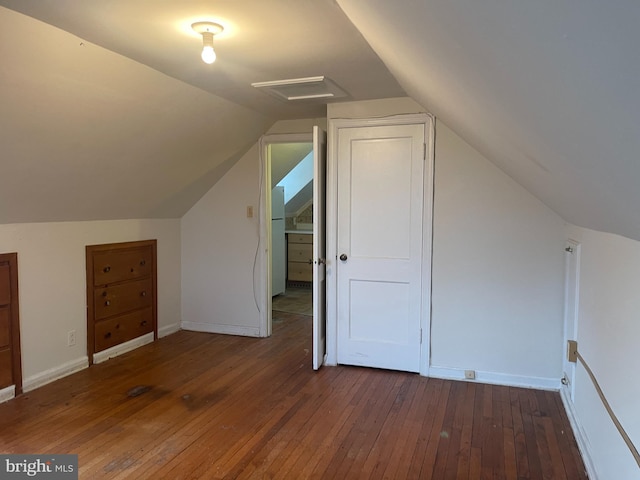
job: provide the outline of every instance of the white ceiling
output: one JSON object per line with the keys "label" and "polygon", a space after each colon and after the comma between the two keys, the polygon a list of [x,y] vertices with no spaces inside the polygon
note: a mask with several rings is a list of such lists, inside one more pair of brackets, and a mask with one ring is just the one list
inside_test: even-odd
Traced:
{"label": "white ceiling", "polygon": [[[325,116],[326,110],[322,102],[287,103],[273,98],[251,87],[251,83],[323,75],[333,80],[355,100],[401,96],[405,93],[333,0],[108,0],[102,1],[72,0],[1,0],[0,4],[38,19],[177,79],[273,118],[308,118]],[[216,21],[226,28],[213,39],[218,58],[211,66],[200,61],[202,37],[191,29],[191,23],[204,20]]]}
{"label": "white ceiling", "polygon": [[[344,101],[405,95],[403,90],[337,5],[332,0],[222,0],[218,1],[176,0],[0,0],[0,142],[2,146],[0,186],[0,223],[139,218],[179,218],[238,160],[277,119],[326,117],[326,104],[316,101],[285,103],[249,86],[254,82],[323,75],[329,77],[350,94]],[[215,43],[219,59],[211,66],[200,60],[203,39],[189,28],[197,20],[216,20],[226,27]]]}
{"label": "white ceiling", "polygon": [[468,142],[569,222],[599,230],[613,232],[640,240],[640,27],[640,3],[635,0],[548,0],[507,2],[466,0],[432,0],[397,2],[385,0],[336,0],[410,96],[443,120]]}
{"label": "white ceiling", "polygon": [[[312,102],[290,105],[251,89],[250,83],[287,78],[326,75],[348,92],[352,100],[410,95],[570,223],[640,239],[640,134],[640,97],[637,93],[640,75],[640,3],[634,0],[551,0],[508,2],[465,0],[423,0],[395,2],[387,0],[198,0],[0,0],[0,4],[46,22],[40,22],[0,7],[0,143],[3,147],[0,183],[0,222],[106,218],[178,217],[217,180],[275,119],[324,117],[324,105]],[[200,39],[188,30],[191,22],[209,18],[228,27],[215,43],[219,61],[209,67],[199,60]]]}

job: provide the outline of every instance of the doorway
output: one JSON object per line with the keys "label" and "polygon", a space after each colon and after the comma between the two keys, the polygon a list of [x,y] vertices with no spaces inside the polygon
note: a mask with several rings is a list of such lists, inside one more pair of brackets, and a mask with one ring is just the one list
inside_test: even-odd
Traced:
{"label": "doorway", "polygon": [[279,143],[269,144],[267,153],[270,160],[271,216],[272,220],[271,241],[272,322],[281,320],[281,313],[311,316],[312,312],[313,206],[313,146],[311,142]]}
{"label": "doorway", "polygon": [[[309,157],[313,151],[312,134],[286,134],[266,135],[261,140],[262,196],[262,234],[267,248],[260,251],[265,253],[263,275],[265,288],[261,324],[262,336],[271,336],[273,329],[274,311],[289,314],[311,315],[312,305],[311,290],[312,282],[309,262],[310,254],[301,241],[306,241],[310,247],[313,241],[312,228],[312,220],[307,213],[312,210],[312,169],[309,172]],[[289,278],[289,240],[295,240],[296,245],[292,247],[296,255],[292,260],[292,278]],[[281,321],[276,313],[275,321]]]}
{"label": "doorway", "polygon": [[[317,370],[324,363],[326,348],[326,286],[325,221],[326,132],[315,125],[311,135],[268,135],[261,139],[261,164],[264,174],[263,188],[265,193],[261,197],[261,241],[268,247],[259,251],[259,262],[265,283],[263,308],[261,312],[261,336],[271,336],[274,321],[280,319],[281,312],[297,315],[310,315],[312,319],[312,348],[313,368]],[[284,216],[284,226],[285,248],[281,246],[282,226]],[[277,275],[284,270],[287,274],[284,283]],[[282,253],[283,249],[286,268],[282,268]]]}

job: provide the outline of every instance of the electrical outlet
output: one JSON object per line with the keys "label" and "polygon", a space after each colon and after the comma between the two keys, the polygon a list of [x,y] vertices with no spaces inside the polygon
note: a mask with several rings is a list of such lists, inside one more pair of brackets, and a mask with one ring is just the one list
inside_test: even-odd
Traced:
{"label": "electrical outlet", "polygon": [[76,344],[76,331],[74,330],[72,330],[68,332],[67,337],[67,345],[70,346],[75,346]]}
{"label": "electrical outlet", "polygon": [[474,370],[465,370],[465,379],[469,379],[472,380],[476,378],[476,374]]}

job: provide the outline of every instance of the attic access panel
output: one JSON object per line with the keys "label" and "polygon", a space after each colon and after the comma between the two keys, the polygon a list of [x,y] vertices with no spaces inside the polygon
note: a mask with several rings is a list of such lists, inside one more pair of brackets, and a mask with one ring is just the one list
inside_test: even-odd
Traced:
{"label": "attic access panel", "polygon": [[281,100],[291,101],[302,100],[325,99],[346,97],[347,93],[345,92],[332,81],[328,78],[324,76],[311,77],[261,82],[252,83],[251,85]]}

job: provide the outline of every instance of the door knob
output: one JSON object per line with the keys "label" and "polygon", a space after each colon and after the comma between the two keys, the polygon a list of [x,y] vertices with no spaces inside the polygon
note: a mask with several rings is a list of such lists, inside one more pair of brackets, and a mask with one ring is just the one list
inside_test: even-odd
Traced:
{"label": "door knob", "polygon": [[348,257],[347,256],[347,255],[343,253],[343,254],[340,255],[339,259],[344,262],[345,261],[346,261]]}

